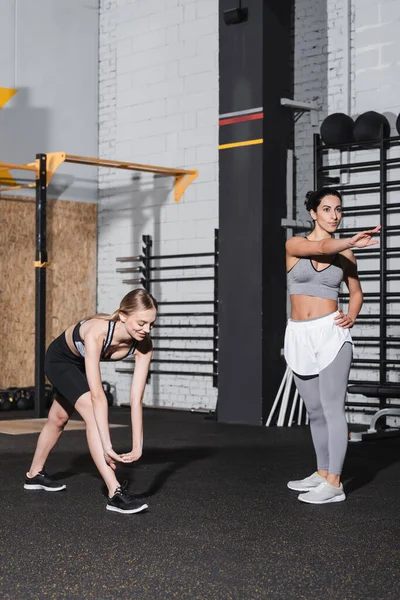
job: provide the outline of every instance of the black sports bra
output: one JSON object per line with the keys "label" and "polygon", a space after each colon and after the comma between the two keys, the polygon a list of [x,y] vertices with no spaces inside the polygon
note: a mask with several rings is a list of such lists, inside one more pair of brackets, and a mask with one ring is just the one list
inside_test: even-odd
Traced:
{"label": "black sports bra", "polygon": [[[135,340],[129,351],[125,356],[120,359],[112,359],[106,356],[106,353],[111,344],[116,322],[114,321],[109,321],[108,331],[100,356],[100,360],[104,361],[115,360],[122,360],[129,357],[133,355],[137,345],[137,343]],[[79,353],[81,357],[85,358],[85,348],[84,343],[80,335],[80,328],[83,323],[87,321],[87,318],[77,323],[74,329],[72,335],[74,345],[76,349]]]}

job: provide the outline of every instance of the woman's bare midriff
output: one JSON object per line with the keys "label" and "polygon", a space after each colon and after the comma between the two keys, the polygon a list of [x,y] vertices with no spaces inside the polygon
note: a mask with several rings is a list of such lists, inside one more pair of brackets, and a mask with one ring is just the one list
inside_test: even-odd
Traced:
{"label": "woman's bare midriff", "polygon": [[290,296],[291,302],[291,318],[295,320],[307,320],[325,316],[338,310],[338,303],[334,300],[323,298],[296,294]]}

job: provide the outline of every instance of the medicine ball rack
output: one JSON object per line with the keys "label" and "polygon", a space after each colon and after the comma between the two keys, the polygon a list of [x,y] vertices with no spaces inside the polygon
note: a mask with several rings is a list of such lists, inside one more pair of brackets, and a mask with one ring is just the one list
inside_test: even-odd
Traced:
{"label": "medicine ball rack", "polygon": [[[371,228],[380,223],[382,227],[378,247],[354,250],[360,268],[359,275],[361,283],[368,281],[379,282],[379,292],[364,292],[364,306],[355,325],[356,332],[359,325],[376,326],[379,335],[353,335],[354,344],[377,350],[377,355],[373,358],[355,358],[351,366],[357,371],[370,371],[378,373],[378,379],[358,378],[350,379],[348,391],[353,394],[359,394],[369,398],[378,398],[377,402],[346,402],[346,409],[352,411],[375,411],[367,434],[351,434],[352,441],[360,441],[369,437],[379,437],[390,434],[399,434],[400,430],[396,428],[376,430],[377,420],[387,416],[400,416],[400,383],[398,373],[400,369],[400,360],[391,357],[389,352],[400,347],[400,337],[393,334],[393,327],[400,324],[400,311],[393,311],[400,301],[400,293],[388,291],[388,282],[400,282],[400,270],[389,268],[388,261],[392,258],[400,258],[400,225],[388,225],[388,215],[399,212],[400,202],[388,202],[388,192],[400,191],[400,178],[388,178],[388,170],[400,169],[400,157],[388,158],[389,150],[400,145],[400,136],[384,138],[382,134],[380,139],[366,142],[355,142],[333,146],[327,146],[323,144],[319,135],[314,133],[314,184],[316,189],[324,185],[333,185],[344,196],[343,207],[344,217],[371,216]],[[340,179],[334,176],[343,172],[351,174],[373,172],[377,174],[376,182],[336,184]],[[368,194],[379,194],[379,203],[361,205],[359,199],[350,204],[346,204],[346,196]],[[341,157],[353,154],[355,162],[329,162],[332,150],[339,151]],[[374,160],[355,161],[359,152],[364,154],[370,150],[379,151],[379,158]],[[366,227],[346,227],[337,232],[345,238],[367,228]],[[363,260],[378,259],[378,269],[363,269]],[[340,299],[346,304],[349,300],[349,294],[341,294]],[[373,312],[373,304],[379,304],[379,312]]]}
{"label": "medicine ball rack", "polygon": [[[213,252],[166,255],[152,255],[152,238],[148,234],[142,237],[143,242],[142,255],[130,257],[118,257],[116,261],[127,263],[141,263],[137,266],[116,269],[118,273],[138,273],[140,277],[133,279],[124,279],[123,283],[131,285],[141,285],[151,293],[154,283],[177,282],[183,297],[189,293],[186,285],[196,281],[213,281],[213,296],[206,300],[188,300],[178,299],[165,301],[157,299],[160,308],[154,328],[156,334],[151,336],[156,343],[154,347],[155,357],[151,362],[163,365],[182,365],[183,369],[150,369],[150,374],[162,374],[197,377],[197,376],[212,377],[213,387],[218,387],[218,261],[219,254],[218,237],[218,229],[215,229]],[[211,306],[212,311],[196,312],[163,312],[164,307],[171,306]],[[166,357],[165,353],[172,354],[177,353],[182,354],[191,353],[212,355],[212,359],[187,359]],[[211,331],[213,335],[186,335],[185,331],[194,329],[206,329]],[[158,335],[158,331],[170,328],[180,331],[178,335]],[[170,277],[153,277],[157,272],[178,271],[177,275]],[[116,368],[116,372],[123,373],[133,373],[134,367],[127,367]],[[198,269],[199,275],[193,276],[185,276],[180,273]],[[199,348],[190,346],[190,343],[200,341],[209,344]],[[185,365],[198,365],[203,370],[185,369]],[[180,342],[184,344],[179,347],[167,347],[172,342]],[[198,259],[211,258],[211,262],[198,264]],[[191,264],[185,264],[185,259],[194,259]],[[123,362],[132,362],[132,358]],[[180,322],[173,322],[178,318]],[[210,366],[210,370],[203,369]],[[167,342],[166,347],[162,342]]]}

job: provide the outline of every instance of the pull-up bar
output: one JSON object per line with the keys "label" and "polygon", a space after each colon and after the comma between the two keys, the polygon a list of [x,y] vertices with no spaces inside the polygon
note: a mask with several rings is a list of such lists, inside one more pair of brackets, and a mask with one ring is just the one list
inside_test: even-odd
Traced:
{"label": "pull-up bar", "polygon": [[[31,188],[35,187],[36,183],[22,184],[19,185],[15,183],[11,184],[11,182],[15,179],[10,175],[9,171],[15,170],[35,172],[35,174],[37,170],[36,163],[25,164],[21,164],[23,165],[12,163],[0,162],[0,194],[5,191],[7,191],[27,188]],[[1,185],[5,183],[7,187]]]}
{"label": "pull-up bar", "polygon": [[[37,418],[45,416],[45,376],[44,367],[46,336],[46,269],[49,264],[47,256],[46,233],[47,188],[56,170],[65,162],[107,168],[152,173],[175,178],[174,187],[174,202],[179,202],[184,192],[198,174],[198,170],[176,169],[114,160],[94,158],[67,154],[63,152],[54,152],[56,153],[37,154],[34,162],[26,164],[19,164],[0,162],[0,195],[6,191],[34,187],[36,191],[36,253],[34,265],[35,269],[35,408]],[[34,172],[36,179],[34,183],[10,185],[12,178],[9,172],[13,170]],[[2,181],[7,183],[7,187],[1,187]]]}
{"label": "pull-up bar", "polygon": [[[47,186],[55,172],[63,162],[109,168],[144,172],[173,177],[175,178],[174,191],[174,198],[175,202],[179,202],[184,192],[190,184],[198,175],[198,170],[191,170],[165,167],[115,160],[94,158],[90,157],[75,155],[70,155],[63,152],[46,153],[46,181]],[[0,184],[1,182],[1,172],[6,172],[12,170],[22,170],[35,172],[37,180],[39,176],[39,159],[34,162],[26,164],[5,163],[0,162]],[[34,184],[8,186],[7,188],[0,187],[0,193],[11,190],[34,187]]]}

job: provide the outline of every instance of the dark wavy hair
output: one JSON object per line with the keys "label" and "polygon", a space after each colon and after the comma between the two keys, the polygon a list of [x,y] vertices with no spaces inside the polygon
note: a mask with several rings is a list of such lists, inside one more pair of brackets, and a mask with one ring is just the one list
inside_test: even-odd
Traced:
{"label": "dark wavy hair", "polygon": [[329,195],[336,196],[342,203],[342,197],[339,191],[333,188],[327,187],[322,187],[314,191],[307,192],[306,196],[305,205],[307,210],[309,211],[313,210],[316,211],[321,202],[324,197]]}

